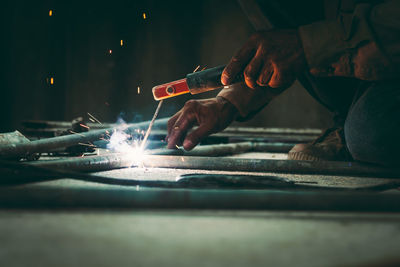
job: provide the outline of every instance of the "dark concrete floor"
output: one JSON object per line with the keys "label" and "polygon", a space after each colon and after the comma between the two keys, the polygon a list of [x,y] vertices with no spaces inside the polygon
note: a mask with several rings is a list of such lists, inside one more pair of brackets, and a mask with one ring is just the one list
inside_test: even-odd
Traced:
{"label": "dark concrete floor", "polygon": [[[167,210],[110,209],[54,208],[50,209],[0,209],[0,266],[231,266],[386,266],[400,264],[400,213],[322,212],[279,211]],[[328,187],[332,186],[350,188],[377,185],[390,181],[382,178],[281,174],[273,174],[295,181],[315,182],[319,186]],[[104,176],[130,179],[174,181],[178,175],[188,173],[230,173],[193,170],[145,168],[130,168],[98,173]],[[117,189],[122,186],[100,184],[65,179],[22,186],[21,188],[57,188],[64,192],[73,189],[88,189],[92,188]],[[255,158],[285,158],[282,154],[253,154],[246,155]],[[393,190],[389,193],[399,194],[400,190]]]}
{"label": "dark concrete floor", "polygon": [[9,210],[0,212],[0,232],[2,247],[0,251],[0,266],[7,266],[382,266],[387,263],[400,263],[400,214],[356,214],[315,212],[311,213],[298,212],[194,211],[96,211],[35,211]]}

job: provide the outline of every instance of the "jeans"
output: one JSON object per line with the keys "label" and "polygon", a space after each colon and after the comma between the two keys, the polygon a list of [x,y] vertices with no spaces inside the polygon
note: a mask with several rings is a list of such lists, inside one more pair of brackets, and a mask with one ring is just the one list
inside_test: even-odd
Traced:
{"label": "jeans", "polygon": [[371,163],[389,166],[395,166],[400,164],[400,83],[397,81],[367,82],[349,78],[317,78],[315,88],[307,88],[311,95],[318,101],[336,114],[335,118],[336,126],[343,126],[347,148],[354,160]]}

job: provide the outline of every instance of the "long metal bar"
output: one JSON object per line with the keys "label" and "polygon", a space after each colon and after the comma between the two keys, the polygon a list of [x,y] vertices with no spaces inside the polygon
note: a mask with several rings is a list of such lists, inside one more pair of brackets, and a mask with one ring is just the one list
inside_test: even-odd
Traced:
{"label": "long metal bar", "polygon": [[[292,128],[260,127],[246,127],[230,126],[220,133],[234,133],[243,135],[256,134],[273,134],[310,135],[319,135],[322,133],[322,129],[310,128]],[[48,129],[49,131],[64,130],[71,128],[71,123],[62,121],[48,121],[37,120],[33,121],[27,121],[22,123],[25,129],[31,131]],[[104,123],[100,124],[96,123],[87,123],[86,125],[93,129],[99,129],[112,128],[118,127],[118,124]],[[166,124],[165,127],[160,127],[160,129],[166,129]]]}
{"label": "long metal bar", "polygon": [[260,152],[283,153],[287,153],[295,144],[279,143],[250,142],[241,142],[239,143],[222,144],[212,145],[203,145],[195,147],[194,149],[190,151],[165,149],[166,148],[158,149],[154,149],[146,153],[153,155],[171,155],[194,156],[203,156],[214,157],[245,153],[246,152]]}
{"label": "long metal bar", "polygon": [[334,187],[325,187],[299,184],[281,177],[268,175],[263,175],[207,174],[188,174],[181,176],[177,181],[149,180],[141,180],[107,177],[79,172],[75,172],[68,170],[58,170],[9,161],[0,161],[0,171],[1,175],[0,184],[1,186],[26,184],[63,178],[73,179],[83,181],[112,185],[129,186],[137,186],[167,188],[189,188],[196,189],[200,188],[205,189],[210,188],[227,189],[231,188],[240,189],[280,189],[299,190],[340,191],[367,192],[372,191],[377,192],[397,188],[400,186],[400,180],[392,181],[382,184],[365,187],[352,188]]}
{"label": "long metal bar", "polygon": [[[22,157],[30,155],[36,153],[41,153],[46,152],[62,147],[66,147],[71,145],[75,145],[81,142],[81,143],[98,140],[103,137],[109,133],[112,133],[113,129],[114,128],[104,129],[97,130],[81,133],[50,138],[33,141],[26,143],[16,144],[0,145],[0,159],[16,157]],[[136,129],[146,129],[149,125],[150,121],[143,122],[129,125],[123,130],[128,131],[132,131]],[[159,125],[163,125],[167,123],[168,118],[164,118],[155,121],[155,126]]]}
{"label": "long metal bar", "polygon": [[[37,120],[28,120],[22,122],[22,126],[27,129],[47,129],[45,128],[52,129],[66,129],[71,128],[71,122],[63,121],[57,121]],[[102,129],[116,127],[117,125],[118,124],[108,123],[101,123],[103,124],[87,122],[89,123],[84,123],[92,129]]]}
{"label": "long metal bar", "polygon": [[287,134],[298,135],[319,135],[323,132],[322,131],[321,129],[307,128],[302,129],[300,128],[279,128],[267,127],[269,128],[263,127],[238,127],[230,126],[232,127],[228,127],[221,133],[229,133],[250,134],[279,134],[283,135]]}
{"label": "long metal bar", "polygon": [[107,187],[89,188],[60,188],[35,186],[37,187],[0,188],[0,208],[31,208],[35,209],[62,208],[90,208],[94,209],[109,208],[191,209],[227,209],[250,210],[328,210],[333,211],[396,212],[400,211],[400,196],[396,194],[385,194],[369,193],[317,192],[313,191],[301,192],[270,190],[204,190],[160,189],[142,189],[136,190],[129,187],[115,189]]}
{"label": "long metal bar", "polygon": [[[400,168],[388,168],[352,162],[314,161],[271,160],[263,159],[229,158],[219,158],[207,157],[185,156],[168,156],[148,155],[143,157],[141,163],[146,167],[169,168],[194,169],[228,171],[257,172],[289,173],[296,174],[312,174],[335,175],[358,176],[373,177],[400,178]],[[78,158],[31,162],[31,164],[48,168],[64,169],[78,171],[92,172],[132,166],[132,157],[128,154],[112,153],[106,155]]]}
{"label": "long metal bar", "polygon": [[[318,135],[304,134],[290,134],[268,133],[264,133],[255,131],[253,132],[237,132],[231,131],[226,132],[224,131],[214,134],[210,135],[206,140],[221,139],[228,139],[234,142],[252,141],[256,142],[274,142],[297,143],[306,143],[311,141],[315,139]],[[44,129],[36,132],[26,131],[22,132],[32,136],[53,136],[55,131],[54,129]],[[158,136],[162,138],[166,136],[167,130],[153,129],[150,136]],[[49,130],[49,132],[46,131]]]}
{"label": "long metal bar", "polygon": [[224,144],[214,145],[207,145],[199,146],[194,149],[190,151],[185,151],[184,154],[186,156],[208,156],[212,157],[228,155],[237,154],[248,152],[266,152],[283,153],[287,153],[295,144],[279,143],[252,142],[241,142],[239,143]]}

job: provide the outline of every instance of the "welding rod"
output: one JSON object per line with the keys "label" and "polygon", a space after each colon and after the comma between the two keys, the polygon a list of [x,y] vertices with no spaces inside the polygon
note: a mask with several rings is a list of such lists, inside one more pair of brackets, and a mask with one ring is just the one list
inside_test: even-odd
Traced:
{"label": "welding rod", "polygon": [[[115,128],[110,128],[108,129],[103,129],[80,133],[44,139],[32,141],[27,143],[17,143],[4,145],[0,145],[0,159],[3,159],[19,157],[25,157],[37,153],[41,153],[48,152],[54,149],[60,148],[87,142],[99,140],[99,138],[106,136],[109,132],[111,134]],[[146,129],[149,125],[150,121],[142,122],[128,125],[123,131],[133,131],[137,129]],[[164,126],[167,122],[169,118],[164,118],[156,120],[154,125],[157,126],[161,125]]]}
{"label": "welding rod", "polygon": [[[281,173],[304,174],[336,175],[345,176],[381,177],[388,178],[400,178],[400,169],[383,167],[352,162],[315,161],[277,160],[238,158],[218,158],[218,160],[212,157],[182,156],[170,156],[148,155],[143,157],[142,162],[145,167],[164,168],[191,169],[248,172],[262,172]],[[125,153],[112,153],[105,155],[84,157],[46,161],[42,161],[30,162],[29,164],[42,167],[76,171],[93,172],[128,167],[132,166],[132,159],[130,155]]]}

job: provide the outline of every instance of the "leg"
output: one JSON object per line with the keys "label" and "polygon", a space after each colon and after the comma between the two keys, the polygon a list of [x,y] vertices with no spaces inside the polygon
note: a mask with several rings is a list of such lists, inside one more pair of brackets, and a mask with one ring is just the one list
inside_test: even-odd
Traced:
{"label": "leg", "polygon": [[400,84],[396,81],[388,82],[372,83],[351,107],[345,122],[344,130],[347,147],[352,156],[355,160],[385,165],[394,165],[400,163],[400,142],[399,138],[400,126]]}
{"label": "leg", "polygon": [[354,107],[353,103],[357,103],[360,98],[371,86],[372,82],[365,82],[350,78],[342,78],[336,77],[334,78],[315,78],[312,87],[306,88],[309,93],[319,102],[335,114],[334,120],[335,124],[333,128],[328,129],[312,143],[304,144],[298,144],[291,149],[288,154],[288,159],[299,160],[323,160],[346,161],[351,160],[352,156],[348,150],[343,129],[343,126],[351,108]]}
{"label": "leg", "polygon": [[314,78],[313,82],[316,86],[308,86],[306,89],[311,96],[321,104],[329,110],[335,114],[334,122],[335,120],[335,126],[342,127],[347,116],[348,111],[352,103],[357,90],[360,85],[360,81],[352,78],[336,77],[331,77],[329,78]]}

